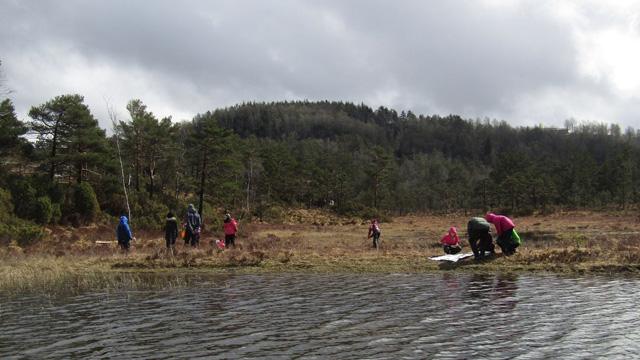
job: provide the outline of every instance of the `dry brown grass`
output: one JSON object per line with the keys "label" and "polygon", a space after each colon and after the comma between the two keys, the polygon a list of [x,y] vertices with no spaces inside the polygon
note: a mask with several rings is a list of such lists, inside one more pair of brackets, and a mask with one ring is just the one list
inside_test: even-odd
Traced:
{"label": "dry brown grass", "polygon": [[[0,278],[5,288],[16,289],[96,284],[111,286],[123,281],[122,273],[128,274],[125,281],[133,284],[139,281],[137,273],[182,270],[231,271],[395,272],[415,272],[454,269],[469,271],[591,271],[606,272],[637,271],[640,267],[640,223],[635,213],[607,213],[574,212],[547,216],[533,216],[514,219],[524,242],[516,255],[511,257],[498,256],[492,260],[476,263],[472,260],[453,265],[428,261],[427,257],[443,253],[437,241],[450,226],[457,226],[463,238],[468,216],[457,215],[443,216],[406,216],[382,225],[381,250],[372,249],[370,240],[366,238],[368,223],[351,219],[343,222],[330,218],[323,224],[314,217],[315,224],[291,223],[283,225],[263,224],[242,224],[236,249],[219,250],[212,245],[215,240],[222,237],[220,233],[205,233],[199,249],[186,248],[179,239],[175,252],[166,251],[161,233],[138,233],[130,254],[121,253],[113,240],[113,229],[102,227],[91,227],[79,229],[59,228],[50,230],[46,239],[24,250],[14,245],[0,249]],[[97,245],[96,241],[112,241]]]}

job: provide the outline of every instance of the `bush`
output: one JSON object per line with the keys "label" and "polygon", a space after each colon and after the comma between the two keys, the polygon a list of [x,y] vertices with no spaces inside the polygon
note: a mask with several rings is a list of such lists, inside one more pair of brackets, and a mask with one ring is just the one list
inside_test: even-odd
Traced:
{"label": "bush", "polygon": [[100,210],[96,195],[93,189],[89,183],[85,182],[76,185],[74,189],[73,202],[74,213],[79,214],[81,223],[89,223],[94,221],[97,217],[100,211]]}
{"label": "bush", "polygon": [[0,222],[0,244],[7,246],[11,241],[15,240],[19,246],[24,247],[42,238],[44,234],[43,228],[28,221],[22,220],[12,216],[5,221]]}
{"label": "bush", "polygon": [[32,220],[36,201],[36,190],[26,181],[22,179],[19,179],[12,184],[11,193],[12,199],[14,199],[14,211],[17,216]]}
{"label": "bush", "polygon": [[54,183],[49,186],[49,188],[48,195],[52,203],[62,203],[64,200],[65,193],[65,189],[63,185],[58,183]]}
{"label": "bush", "polygon": [[51,221],[53,213],[53,207],[51,201],[48,196],[44,196],[37,199],[34,204],[32,217],[35,222],[42,225],[46,225]]}
{"label": "bush", "polygon": [[13,206],[11,198],[11,193],[7,190],[0,188],[0,216],[4,219],[5,219],[10,216],[13,215]]}
{"label": "bush", "polygon": [[275,223],[280,223],[284,220],[285,214],[285,212],[283,208],[279,206],[272,206],[265,208],[262,213],[262,219],[268,222]]}
{"label": "bush", "polygon": [[52,204],[52,210],[50,222],[54,224],[58,224],[60,221],[62,216],[61,205],[58,203],[54,203],[56,204]]}

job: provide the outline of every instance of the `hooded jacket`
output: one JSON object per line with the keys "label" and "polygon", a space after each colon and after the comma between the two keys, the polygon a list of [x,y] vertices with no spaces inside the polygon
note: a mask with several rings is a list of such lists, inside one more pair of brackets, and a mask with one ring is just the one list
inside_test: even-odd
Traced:
{"label": "hooded jacket", "polygon": [[381,233],[381,232],[378,220],[373,220],[368,230],[368,237],[370,237]]}
{"label": "hooded jacket", "polygon": [[457,229],[455,227],[451,227],[449,230],[448,234],[445,235],[440,241],[442,245],[446,245],[453,246],[459,245],[459,238],[457,233]]}
{"label": "hooded jacket", "polygon": [[192,204],[189,204],[188,208],[186,222],[188,232],[189,230],[192,234],[193,233],[199,230],[201,226],[201,220],[200,216]]}
{"label": "hooded jacket", "polygon": [[118,242],[122,243],[126,243],[132,239],[132,236],[127,217],[125,216],[121,216],[120,219],[120,223],[118,224],[116,232],[117,236]]}
{"label": "hooded jacket", "polygon": [[496,215],[493,213],[489,213],[484,217],[488,222],[494,224],[498,237],[504,232],[509,230],[515,228],[513,221],[509,218],[505,216],[501,215]]}
{"label": "hooded jacket", "polygon": [[178,237],[178,226],[177,219],[174,217],[168,217],[166,218],[165,227],[165,237],[168,238],[172,238],[174,239]]}
{"label": "hooded jacket", "polygon": [[223,226],[225,235],[234,235],[237,233],[238,229],[238,224],[236,220],[237,219],[231,218],[227,221],[225,221]]}

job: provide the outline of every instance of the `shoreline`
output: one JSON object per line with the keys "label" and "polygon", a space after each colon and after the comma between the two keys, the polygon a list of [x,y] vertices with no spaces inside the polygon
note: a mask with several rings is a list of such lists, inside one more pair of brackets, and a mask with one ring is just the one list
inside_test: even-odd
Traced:
{"label": "shoreline", "polygon": [[[640,274],[640,222],[635,214],[589,213],[574,213],[552,216],[535,216],[516,218],[517,228],[524,241],[517,254],[509,257],[502,256],[498,248],[495,258],[476,263],[472,258],[453,264],[431,261],[428,257],[443,254],[438,239],[452,224],[463,230],[468,218],[461,215],[435,216],[406,216],[382,224],[381,250],[372,250],[370,240],[366,238],[367,225],[362,223],[336,225],[298,224],[242,224],[237,249],[219,250],[212,245],[220,234],[208,233],[202,238],[200,248],[185,247],[180,240],[174,255],[167,253],[161,233],[139,234],[131,253],[124,255],[116,248],[111,231],[100,232],[96,228],[74,229],[52,229],[49,237],[32,246],[23,249],[15,246],[0,248],[0,291],[17,292],[21,291],[50,292],[87,288],[94,289],[145,286],[165,286],[156,279],[143,279],[144,275],[169,275],[168,286],[186,279],[178,279],[186,274],[335,273],[350,273],[357,274],[455,272],[488,274],[511,273],[598,274],[621,276]],[[470,252],[468,244],[464,244],[463,252]]]}
{"label": "shoreline", "polygon": [[[507,258],[500,257],[476,263],[472,258],[456,263],[437,262],[425,258],[399,259],[383,255],[364,258],[342,258],[306,257],[282,263],[278,260],[268,259],[255,263],[240,264],[211,261],[222,257],[187,258],[187,263],[179,257],[154,259],[153,263],[139,257],[56,257],[32,255],[3,262],[0,268],[0,290],[8,294],[31,293],[72,293],[88,290],[101,290],[179,287],[190,282],[190,277],[218,275],[273,274],[408,274],[445,273],[480,274],[487,275],[508,273],[525,274],[589,275],[627,276],[640,274],[640,264],[626,264],[607,262],[549,263],[526,264],[518,260],[518,255]],[[247,256],[246,252],[236,251],[237,256]]]}

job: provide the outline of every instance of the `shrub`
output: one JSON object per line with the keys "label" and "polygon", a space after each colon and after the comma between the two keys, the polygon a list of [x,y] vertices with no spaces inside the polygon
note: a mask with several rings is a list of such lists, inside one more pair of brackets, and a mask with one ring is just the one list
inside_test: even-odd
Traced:
{"label": "shrub", "polygon": [[46,196],[38,198],[35,202],[33,209],[32,219],[37,223],[42,225],[46,225],[51,221],[53,212],[53,207],[50,198]]}
{"label": "shrub", "polygon": [[284,220],[285,214],[285,212],[283,208],[279,206],[270,206],[265,209],[262,213],[262,219],[268,222],[275,223],[280,223]]}
{"label": "shrub", "polygon": [[11,198],[11,193],[7,190],[0,188],[0,216],[4,219],[13,214],[13,206]]}
{"label": "shrub", "polygon": [[73,200],[73,207],[75,213],[79,214],[81,222],[85,223],[92,222],[96,219],[100,211],[100,210],[96,195],[93,189],[89,183],[83,182],[84,183],[77,184],[74,189]]}
{"label": "shrub", "polygon": [[14,199],[14,210],[16,215],[22,218],[31,219],[34,211],[36,200],[36,191],[26,180],[21,179],[16,181],[12,184],[11,193],[12,199]]}
{"label": "shrub", "polygon": [[50,184],[49,187],[48,195],[52,203],[62,203],[64,200],[65,193],[65,189],[63,185],[58,183],[53,183],[55,184]]}
{"label": "shrub", "polygon": [[43,228],[28,221],[22,220],[11,215],[6,221],[0,222],[0,244],[5,246],[15,240],[19,246],[24,247],[42,238],[44,234]]}
{"label": "shrub", "polygon": [[60,222],[62,215],[61,206],[59,203],[56,203],[52,204],[52,210],[50,222],[54,224],[58,224]]}

